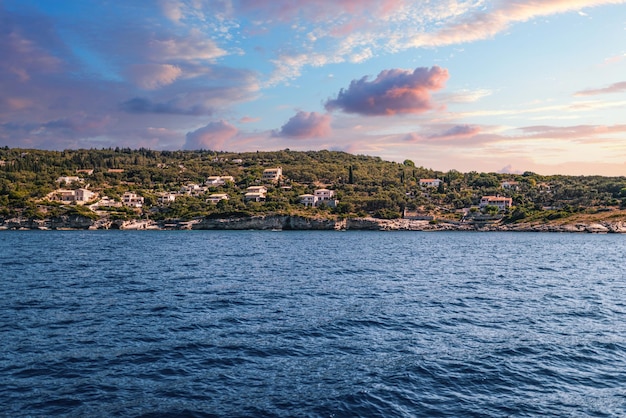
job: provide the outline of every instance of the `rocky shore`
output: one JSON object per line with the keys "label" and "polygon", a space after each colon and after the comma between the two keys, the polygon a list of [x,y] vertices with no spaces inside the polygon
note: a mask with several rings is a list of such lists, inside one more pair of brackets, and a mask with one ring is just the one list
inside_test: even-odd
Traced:
{"label": "rocky shore", "polygon": [[105,230],[109,229],[130,230],[360,230],[383,231],[498,231],[543,232],[614,233],[626,233],[626,221],[608,222],[604,221],[583,223],[579,222],[565,223],[524,223],[506,224],[483,222],[424,221],[403,219],[387,220],[372,218],[354,218],[334,220],[330,219],[283,215],[265,215],[236,218],[206,218],[189,221],[175,220],[162,221],[142,220],[125,221],[102,218],[95,220],[79,215],[42,219],[20,218],[0,219],[0,230]]}

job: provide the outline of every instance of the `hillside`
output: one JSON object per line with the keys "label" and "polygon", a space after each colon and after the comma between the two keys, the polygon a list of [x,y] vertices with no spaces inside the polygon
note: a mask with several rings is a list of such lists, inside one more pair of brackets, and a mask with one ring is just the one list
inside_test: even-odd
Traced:
{"label": "hillside", "polygon": [[[42,219],[75,215],[93,219],[129,220],[138,219],[158,221],[238,217],[273,214],[330,219],[374,217],[380,219],[396,219],[404,217],[434,221],[489,221],[501,224],[540,223],[561,223],[604,220],[626,221],[626,177],[576,176],[543,176],[529,172],[518,175],[509,174],[448,171],[442,172],[420,167],[408,160],[403,163],[384,161],[379,158],[331,151],[292,151],[232,153],[205,151],[165,151],[120,149],[48,151],[10,148],[0,148],[0,220],[15,218]],[[275,180],[264,177],[264,170],[282,168],[282,175]],[[264,186],[258,196],[249,195],[252,186]],[[304,207],[302,195],[308,195],[315,207]],[[484,196],[499,197],[486,205],[480,202]]]}

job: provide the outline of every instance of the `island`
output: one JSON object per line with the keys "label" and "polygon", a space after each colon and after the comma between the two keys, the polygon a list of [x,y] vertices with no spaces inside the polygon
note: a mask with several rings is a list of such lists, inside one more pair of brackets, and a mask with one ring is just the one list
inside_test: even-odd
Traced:
{"label": "island", "polygon": [[412,161],[394,162],[375,157],[335,151],[292,151],[288,149],[271,152],[163,151],[122,148],[53,151],[0,147],[0,230],[116,229],[139,230],[166,229],[351,230],[464,231],[517,231],[626,233],[626,177],[543,175],[531,172],[517,173],[442,172],[418,166]]}

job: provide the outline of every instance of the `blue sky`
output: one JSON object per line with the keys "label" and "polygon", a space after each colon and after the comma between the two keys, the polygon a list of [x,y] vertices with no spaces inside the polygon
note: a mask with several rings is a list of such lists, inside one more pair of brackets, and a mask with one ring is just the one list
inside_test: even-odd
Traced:
{"label": "blue sky", "polygon": [[0,146],[49,149],[120,147],[163,149],[206,149],[230,151],[330,149],[377,156],[394,161],[409,159],[422,166],[441,170],[626,175],[626,0],[449,0],[422,2],[403,0],[163,0],[132,2],[84,0],[0,0]]}

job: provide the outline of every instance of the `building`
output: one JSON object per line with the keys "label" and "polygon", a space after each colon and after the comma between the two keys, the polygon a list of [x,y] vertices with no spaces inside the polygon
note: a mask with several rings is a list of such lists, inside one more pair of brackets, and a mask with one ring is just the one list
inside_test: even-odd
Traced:
{"label": "building", "polygon": [[81,182],[84,180],[79,177],[75,176],[62,176],[58,178],[57,178],[56,182],[59,183],[63,183],[70,184],[74,182]]}
{"label": "building", "polygon": [[79,188],[81,189],[74,190],[75,201],[80,202],[87,202],[93,198],[96,194],[95,193],[83,188]]}
{"label": "building", "polygon": [[421,179],[420,178],[419,183],[422,188],[433,187],[437,188],[443,181],[439,179]]}
{"label": "building", "polygon": [[90,200],[94,198],[97,195],[89,190],[81,188],[76,190],[58,189],[53,193],[52,200],[56,200],[69,203],[74,202],[81,204]]}
{"label": "building", "polygon": [[267,189],[265,186],[252,186],[247,188],[244,197],[244,201],[251,201],[260,202],[265,201],[266,197]]}
{"label": "building", "polygon": [[206,200],[207,203],[217,204],[219,201],[224,200],[228,200],[229,198],[227,194],[211,194]]}
{"label": "building", "polygon": [[265,169],[263,172],[262,180],[265,181],[277,182],[278,181],[282,178],[282,167],[276,167],[278,168]]}
{"label": "building", "polygon": [[311,206],[312,207],[316,206],[317,198],[312,194],[299,195],[300,203],[306,206],[307,207]]}
{"label": "building", "polygon": [[246,189],[247,194],[248,193],[259,193],[266,194],[267,192],[267,188],[264,186],[251,186]]}
{"label": "building", "polygon": [[180,190],[180,194],[185,194],[193,196],[199,196],[199,195],[204,193],[207,191],[207,187],[199,186],[201,185],[191,183],[185,186],[182,186]]}
{"label": "building", "polygon": [[101,200],[96,203],[97,208],[98,207],[121,207],[123,203],[114,200],[107,196],[103,196]]}
{"label": "building", "polygon": [[94,169],[78,169],[77,168],[76,173],[82,173],[88,175],[92,175],[94,173]]}
{"label": "building", "polygon": [[130,192],[125,192],[122,198],[123,205],[126,206],[134,208],[140,208],[143,206],[144,202],[144,198],[134,193]]}
{"label": "building", "polygon": [[234,177],[230,176],[209,176],[206,181],[205,184],[208,186],[221,186],[226,184],[226,182],[233,182],[234,184]]}
{"label": "building", "polygon": [[479,206],[481,209],[487,206],[493,206],[497,207],[501,212],[512,206],[512,198],[503,197],[499,196],[482,196]]}
{"label": "building", "polygon": [[167,204],[175,201],[176,197],[176,194],[174,193],[167,193],[163,194],[157,198],[157,202],[160,204]]}
{"label": "building", "polygon": [[300,203],[308,207],[308,206],[317,207],[323,204],[330,207],[336,207],[339,202],[333,198],[335,194],[333,190],[325,189],[318,189],[314,191],[314,194],[309,194],[299,195]]}
{"label": "building", "polygon": [[318,201],[327,200],[331,200],[332,197],[334,197],[334,193],[336,193],[332,190],[326,189],[318,189],[314,191],[314,195],[317,197]]}
{"label": "building", "polygon": [[519,190],[519,183],[516,181],[504,181],[502,182],[501,183],[501,187],[507,189]]}

